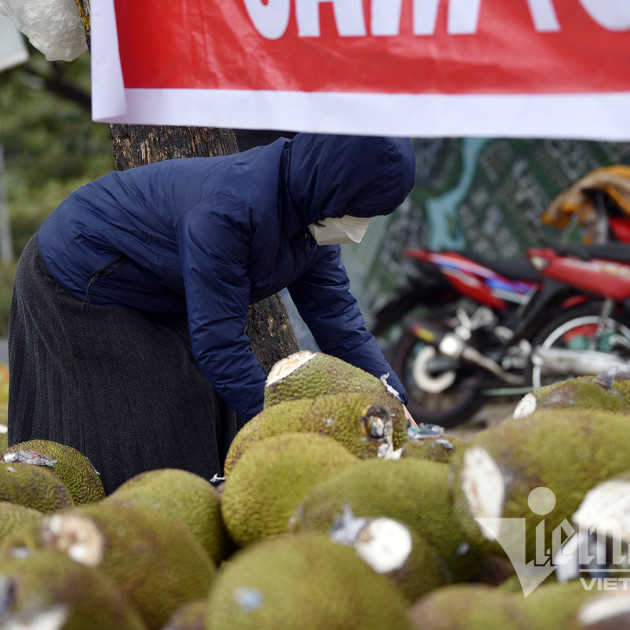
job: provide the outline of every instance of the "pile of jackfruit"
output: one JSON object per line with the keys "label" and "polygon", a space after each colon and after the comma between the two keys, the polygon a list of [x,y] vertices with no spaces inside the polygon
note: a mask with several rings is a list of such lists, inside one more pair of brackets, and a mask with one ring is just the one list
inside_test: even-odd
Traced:
{"label": "pile of jackfruit", "polygon": [[[207,480],[181,469],[152,470],[133,477],[108,496],[87,457],[70,447],[41,439],[17,444],[0,451],[0,630],[35,628],[55,630],[274,630],[297,627],[303,630],[472,630],[480,629],[595,630],[630,625],[628,592],[599,589],[566,562],[554,570],[555,555],[581,526],[591,533],[602,530],[612,546],[630,542],[630,382],[577,377],[526,395],[509,418],[463,442],[430,425],[410,426],[396,391],[387,383],[324,353],[300,352],[277,363],[267,378],[264,409],[238,432],[228,453],[223,480]],[[596,575],[607,575],[604,557]],[[609,528],[613,513],[619,527]]]}

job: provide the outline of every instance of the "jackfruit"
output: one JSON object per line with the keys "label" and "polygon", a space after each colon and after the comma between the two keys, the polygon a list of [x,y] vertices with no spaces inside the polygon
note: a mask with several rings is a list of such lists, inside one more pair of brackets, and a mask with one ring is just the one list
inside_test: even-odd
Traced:
{"label": "jackfruit", "polygon": [[363,392],[378,395],[387,394],[388,390],[385,375],[383,381],[343,360],[324,353],[305,350],[293,354],[276,362],[267,376],[264,391],[264,407],[268,408],[279,403],[297,399],[314,398],[323,395]]}
{"label": "jackfruit", "polygon": [[399,460],[363,460],[319,483],[305,494],[292,520],[294,531],[327,531],[346,504],[356,516],[389,517],[407,525],[436,549],[447,565],[453,581],[464,581],[470,579],[478,569],[482,554],[473,546],[455,518],[449,494],[449,467],[445,464],[409,457]]}
{"label": "jackfruit", "polygon": [[611,386],[612,390],[622,396],[628,405],[630,405],[630,379],[626,378],[622,379],[615,379]]}
{"label": "jackfruit", "polygon": [[355,516],[349,508],[345,505],[343,513],[335,519],[329,531],[331,541],[352,547],[362,559],[376,572],[389,578],[405,598],[411,603],[415,602],[419,597],[449,582],[449,572],[444,562],[435,549],[413,530],[399,521],[384,517],[368,518]]}
{"label": "jackfruit", "polygon": [[22,558],[3,561],[0,567],[0,627],[4,630],[34,628],[57,630],[110,630],[147,630],[137,612],[133,609],[112,582],[96,569],[73,561],[62,553],[51,551],[40,551]]}
{"label": "jackfruit", "polygon": [[486,585],[470,584],[453,585],[432,592],[417,601],[410,609],[410,617],[418,630],[518,630],[572,630],[576,628],[576,618],[581,605],[587,600],[593,597],[593,593],[586,590],[579,581],[562,584],[556,583],[539,586],[525,598],[522,591],[509,592]]}
{"label": "jackfruit", "polygon": [[630,403],[622,394],[620,390],[623,386],[616,382],[605,382],[601,378],[593,376],[583,376],[560,381],[534,390],[523,397],[514,409],[513,418],[525,417],[538,410],[551,409],[577,408],[582,409],[594,409],[624,414],[630,414]]}
{"label": "jackfruit", "polygon": [[512,595],[521,608],[520,618],[525,623],[525,627],[540,630],[575,630],[580,607],[596,595],[597,591],[588,591],[580,581],[572,581],[564,583],[546,583],[538,587],[525,597],[518,593]]}
{"label": "jackfruit", "polygon": [[578,507],[586,492],[600,482],[630,469],[630,451],[623,447],[630,430],[630,417],[603,411],[572,409],[541,410],[524,418],[507,420],[481,432],[472,438],[462,456],[454,458],[451,465],[456,477],[453,489],[457,516],[463,528],[474,540],[486,539],[497,552],[502,553],[502,542],[514,527],[523,527],[527,559],[535,558],[537,530],[539,537],[544,527],[545,549],[552,549],[552,534],[556,537]]}
{"label": "jackfruit", "polygon": [[454,584],[434,591],[419,599],[409,610],[409,616],[414,630],[529,630],[534,626],[528,626],[520,620],[520,610],[516,599],[492,586],[477,584]]}
{"label": "jackfruit", "polygon": [[50,470],[56,474],[63,482],[69,491],[75,504],[81,504],[97,502],[105,497],[103,485],[99,475],[87,457],[77,450],[70,446],[52,441],[39,439],[27,441],[13,445],[0,454],[5,461],[10,461],[10,455],[24,451],[35,456],[46,457],[53,461]]}
{"label": "jackfruit", "polygon": [[332,437],[359,458],[370,458],[390,455],[406,442],[406,420],[402,403],[390,396],[384,398],[364,393],[336,394],[280,403],[262,411],[241,428],[230,445],[224,467],[226,479],[242,454],[253,444],[265,438],[281,434],[298,433],[317,433]]}
{"label": "jackfruit", "polygon": [[238,545],[244,546],[266,537],[278,535],[288,532],[290,518],[306,492],[320,481],[360,461],[335,440],[329,437],[311,433],[297,433],[269,437],[250,447],[238,461],[225,483],[221,502],[223,519],[232,538]]}
{"label": "jackfruit", "polygon": [[221,516],[221,499],[219,493],[209,481],[191,472],[180,469],[158,469],[141,473],[126,481],[104,500],[108,502],[120,502],[160,511],[179,521],[193,533],[217,566],[235,547],[228,534]]}
{"label": "jackfruit", "polygon": [[205,596],[216,573],[216,568],[205,551],[187,528],[167,515],[138,507],[102,502],[97,504],[86,505],[45,517],[41,522],[23,528],[8,540],[3,549],[4,556],[9,557],[30,550],[49,549],[65,553],[76,562],[97,568],[115,584],[138,612],[149,629],[159,629],[182,604]]}
{"label": "jackfruit", "polygon": [[2,546],[3,542],[10,535],[24,526],[32,522],[43,518],[43,514],[39,511],[22,505],[5,501],[0,501],[0,549]]}
{"label": "jackfruit", "polygon": [[226,563],[210,591],[206,630],[277,630],[281,628],[299,628],[303,630],[379,630],[385,629],[408,630],[407,603],[386,577],[377,574],[350,548],[333,542],[325,535],[302,534],[266,540],[239,551]]}
{"label": "jackfruit", "polygon": [[408,439],[402,447],[401,453],[401,457],[414,457],[442,463],[449,463],[453,456],[458,452],[466,448],[466,444],[463,440],[450,436],[445,435],[443,436],[418,439]]}
{"label": "jackfruit", "polygon": [[74,506],[70,492],[58,476],[49,470],[47,466],[34,465],[22,462],[7,463],[0,460],[0,500],[7,501],[35,509],[41,512],[48,513]]}

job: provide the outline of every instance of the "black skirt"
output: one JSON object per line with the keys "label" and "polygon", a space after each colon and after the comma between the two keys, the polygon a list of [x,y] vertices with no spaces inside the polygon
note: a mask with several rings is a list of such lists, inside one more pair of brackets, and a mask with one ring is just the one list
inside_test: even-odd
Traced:
{"label": "black skirt", "polygon": [[127,308],[87,304],[73,296],[52,277],[41,257],[35,235],[23,250],[16,273],[9,324],[9,445],[33,439],[46,439],[72,446],[88,457],[101,476],[107,495],[131,477],[143,471],[160,468],[181,468],[210,479],[217,473],[220,477],[227,449],[242,423],[211,386],[194,361],[185,317],[167,318]]}

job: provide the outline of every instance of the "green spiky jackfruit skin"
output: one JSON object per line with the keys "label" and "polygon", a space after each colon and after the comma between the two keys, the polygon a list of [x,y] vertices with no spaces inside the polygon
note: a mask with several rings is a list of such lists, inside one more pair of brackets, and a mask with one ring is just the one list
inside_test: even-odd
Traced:
{"label": "green spiky jackfruit skin", "polygon": [[376,517],[388,517],[408,525],[434,547],[447,564],[452,581],[464,581],[470,579],[478,569],[482,554],[473,546],[455,518],[450,497],[449,467],[444,464],[409,457],[399,460],[362,460],[352,467],[342,471],[316,485],[305,495],[298,508],[293,521],[296,531],[327,531],[337,515],[342,511],[344,505],[348,505],[355,516]]}
{"label": "green spiky jackfruit skin", "polygon": [[[511,594],[518,594],[523,592],[523,588],[520,581],[519,576],[515,573],[510,576],[500,584],[497,585],[497,588],[502,591]],[[549,580],[554,579],[552,575],[551,577],[546,578]],[[508,562],[510,560],[505,560]]]}
{"label": "green spiky jackfruit skin", "polygon": [[613,382],[612,387],[613,391],[614,391],[623,397],[627,404],[630,406],[630,379],[617,379]]}
{"label": "green spiky jackfruit skin", "polygon": [[526,625],[519,618],[520,610],[517,601],[507,594],[491,586],[476,584],[455,584],[432,592],[417,601],[409,610],[410,621],[414,630],[529,630],[535,627]]}
{"label": "green spiky jackfruit skin", "polygon": [[207,630],[276,630],[280,628],[299,628],[303,630],[381,630],[385,628],[400,630],[410,630],[406,602],[389,581],[371,570],[351,548],[331,542],[326,535],[303,535],[267,539],[240,551],[227,563],[211,589],[209,597],[209,611],[206,620]]}
{"label": "green spiky jackfruit skin", "polygon": [[22,462],[6,463],[0,460],[0,500],[6,501],[32,508],[44,513],[49,513],[72,507],[74,503],[69,491],[63,482],[45,466],[37,466]]}
{"label": "green spiky jackfruit skin", "polygon": [[389,394],[378,396],[362,392],[347,394],[336,394],[280,403],[262,411],[241,428],[230,445],[224,467],[226,479],[242,454],[252,445],[265,438],[277,435],[302,432],[317,433],[332,437],[358,458],[372,458],[377,456],[379,443],[369,437],[364,418],[371,408],[376,407],[389,414],[392,424],[392,443],[394,449],[401,448],[407,439],[406,432],[407,423],[402,403]]}
{"label": "green spiky jackfruit skin", "polygon": [[32,508],[6,501],[0,501],[0,549],[5,540],[12,534],[26,525],[43,518],[43,513]]}
{"label": "green spiky jackfruit skin", "polygon": [[250,447],[238,461],[224,485],[221,504],[223,520],[233,540],[242,547],[265,538],[284,534],[289,531],[290,519],[305,493],[319,482],[360,461],[340,444],[330,437],[308,433],[296,433],[269,437]]}
{"label": "green spiky jackfruit skin", "polygon": [[[139,614],[148,628],[158,630],[180,606],[191,600],[205,597],[216,574],[215,565],[190,531],[177,521],[154,510],[103,502],[80,506],[45,518],[40,522],[22,529],[8,539],[3,548],[3,557],[8,558],[15,554],[16,549],[38,551],[45,548],[64,552],[81,562],[95,567],[116,585]],[[72,544],[78,540],[83,540],[82,549],[89,548],[90,552],[77,558]],[[81,534],[57,535],[64,522],[73,524],[73,531]]]}
{"label": "green spiky jackfruit skin", "polygon": [[559,409],[571,407],[586,409],[595,409],[625,414],[630,414],[630,403],[621,393],[625,386],[614,381],[612,388],[608,389],[600,384],[595,376],[583,376],[569,379],[551,384],[532,391],[537,401],[537,410],[550,409]]}
{"label": "green spiky jackfruit skin", "polygon": [[[61,552],[41,551],[23,558],[3,561],[0,566],[0,598],[3,602],[3,608],[0,614],[0,628],[57,628],[65,630],[112,630],[146,630],[145,624],[116,587],[98,570],[73,561]],[[56,623],[52,620],[58,615],[62,616]],[[48,619],[48,626],[43,620]]]}
{"label": "green spiky jackfruit skin", "polygon": [[[484,539],[480,526],[472,514],[463,487],[463,474],[466,455],[475,446],[480,446],[490,455],[501,473],[505,486],[505,497],[501,517],[526,519],[526,551],[530,559],[534,557],[536,546],[536,526],[545,519],[546,548],[551,548],[551,534],[565,519],[569,520],[580,504],[586,492],[599,483],[630,469],[630,451],[620,446],[625,443],[630,432],[630,418],[625,415],[591,409],[564,408],[538,411],[521,419],[510,419],[480,432],[471,439],[462,455],[454,457],[450,465],[454,474],[453,493],[456,516],[465,532],[479,544],[502,554],[499,544]],[[555,495],[555,508],[546,514],[538,515],[530,509],[528,502],[530,492],[539,487],[549,488]]]}
{"label": "green spiky jackfruit skin", "polygon": [[527,627],[539,630],[571,630],[579,627],[577,616],[582,605],[588,600],[598,594],[597,589],[587,590],[580,580],[563,583],[546,581],[529,594],[526,599],[521,593],[516,592],[511,596],[515,599],[521,610],[520,618],[525,622]]}
{"label": "green spiky jackfruit skin", "polygon": [[324,395],[364,392],[379,395],[387,393],[386,385],[379,379],[365,371],[340,359],[327,354],[317,352],[311,358],[285,377],[265,385],[264,394],[264,408],[268,408],[274,405],[292,400],[318,397]]}
{"label": "green spiky jackfruit skin", "polygon": [[108,502],[122,502],[160,511],[179,521],[188,528],[196,537],[217,566],[236,549],[226,529],[221,516],[221,499],[219,493],[209,481],[191,472],[180,469],[158,469],[141,473],[126,481],[104,500]]}
{"label": "green spiky jackfruit skin", "polygon": [[54,466],[50,468],[63,482],[68,489],[76,505],[98,502],[105,497],[104,487],[99,475],[87,457],[73,447],[52,441],[46,440],[30,440],[10,446],[0,454],[0,461],[5,454],[20,451],[31,451],[56,461]]}
{"label": "green spiky jackfruit skin", "polygon": [[428,438],[420,440],[410,439],[406,441],[402,447],[401,457],[414,457],[446,464],[450,462],[455,453],[465,449],[466,444],[463,440],[449,436],[444,436],[439,438]]}

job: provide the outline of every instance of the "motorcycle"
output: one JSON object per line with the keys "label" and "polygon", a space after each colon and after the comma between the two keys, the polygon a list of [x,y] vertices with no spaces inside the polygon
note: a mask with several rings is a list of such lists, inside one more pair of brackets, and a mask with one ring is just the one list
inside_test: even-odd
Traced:
{"label": "motorcycle", "polygon": [[533,350],[531,362],[531,381],[534,388],[541,387],[562,377],[606,373],[612,368],[620,378],[630,378],[630,249],[627,245],[614,243],[605,246],[567,247],[551,247],[540,249],[529,249],[528,255],[533,265],[546,277],[575,287],[591,297],[588,301],[569,309],[542,329],[533,342]]}
{"label": "motorcycle", "polygon": [[[630,248],[630,202],[626,210],[610,192],[610,175],[630,179],[630,169],[621,175],[600,169],[585,177],[552,202],[542,218],[545,223],[567,230],[577,222],[585,232],[583,249],[558,249],[557,244],[546,241],[547,248],[530,248],[526,260],[489,260],[473,252],[408,249],[404,254],[415,261],[421,274],[412,284],[376,313],[372,333],[380,337],[397,324],[401,329],[400,336],[388,354],[392,367],[401,379],[409,395],[408,408],[417,421],[449,427],[468,419],[492,396],[520,395],[564,376],[592,373],[612,364],[622,366],[630,345],[630,325],[624,307],[620,293],[596,293],[598,279],[585,285],[574,260],[576,252],[587,253],[598,262],[604,243],[614,239],[617,254]],[[594,354],[584,355],[585,349]]]}
{"label": "motorcycle", "polygon": [[[545,288],[537,298],[543,304],[542,308],[551,311],[560,304],[557,314],[534,335],[529,377],[532,388],[538,388],[564,377],[602,374],[613,370],[619,377],[630,378],[630,167],[618,165],[590,172],[556,199],[543,215],[542,221],[560,228],[567,225],[572,213],[587,230],[583,245],[553,243],[542,237],[545,248],[530,248],[527,252],[529,261],[545,280]],[[545,294],[555,295],[555,299],[545,299]],[[567,286],[575,291],[566,296]]]}

